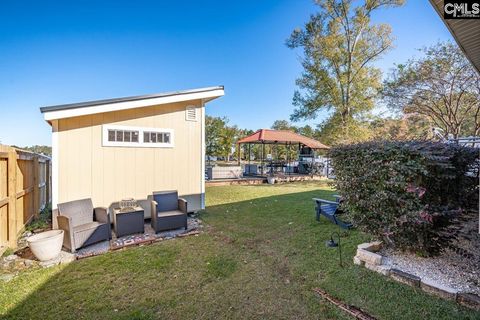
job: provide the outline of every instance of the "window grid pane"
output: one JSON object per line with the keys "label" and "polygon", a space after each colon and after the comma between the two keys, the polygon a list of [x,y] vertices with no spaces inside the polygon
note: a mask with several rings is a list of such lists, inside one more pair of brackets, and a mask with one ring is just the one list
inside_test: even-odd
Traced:
{"label": "window grid pane", "polygon": [[124,131],[124,141],[127,142],[131,142],[131,132],[129,131]]}
{"label": "window grid pane", "polygon": [[134,142],[138,143],[139,141],[139,132],[137,131],[133,131],[132,134],[131,141]]}
{"label": "window grid pane", "polygon": [[108,141],[110,141],[114,142],[115,140],[115,130],[108,130]]}
{"label": "window grid pane", "polygon": [[117,130],[116,133],[116,141],[119,142],[123,142],[123,131],[119,130]]}

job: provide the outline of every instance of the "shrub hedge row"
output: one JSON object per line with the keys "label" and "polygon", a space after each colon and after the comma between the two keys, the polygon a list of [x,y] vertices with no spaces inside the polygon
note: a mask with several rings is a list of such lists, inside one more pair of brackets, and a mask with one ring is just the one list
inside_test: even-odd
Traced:
{"label": "shrub hedge row", "polygon": [[466,209],[478,208],[479,149],[468,148],[452,144],[418,141],[401,142],[397,141],[374,141],[360,144],[342,146],[331,149],[330,154],[336,177],[335,186],[344,199],[343,205],[347,212],[349,218],[357,227],[378,237],[387,243],[402,249],[411,250],[424,255],[436,255],[455,238],[455,230],[451,227]]}

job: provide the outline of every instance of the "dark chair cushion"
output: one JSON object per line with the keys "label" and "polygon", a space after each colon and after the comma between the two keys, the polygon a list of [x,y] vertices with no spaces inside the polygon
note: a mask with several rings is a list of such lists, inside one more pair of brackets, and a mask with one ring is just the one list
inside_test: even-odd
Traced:
{"label": "dark chair cushion", "polygon": [[77,226],[74,227],[74,233],[82,232],[84,231],[98,228],[99,226],[103,224],[103,223],[98,222],[95,221],[88,223]]}
{"label": "dark chair cushion", "polygon": [[187,228],[187,215],[180,211],[174,210],[176,211],[172,211],[162,212],[157,213],[157,223],[153,227],[155,230],[155,232],[170,230],[181,228]]}
{"label": "dark chair cushion", "polygon": [[153,199],[157,204],[157,212],[161,212],[178,210],[178,192],[176,191],[164,191],[160,192],[154,192],[153,195]]}
{"label": "dark chair cushion", "polygon": [[75,249],[77,249],[100,241],[109,240],[110,238],[110,227],[108,224],[96,222],[91,222],[93,223],[89,223],[75,227],[74,228],[74,234]]}

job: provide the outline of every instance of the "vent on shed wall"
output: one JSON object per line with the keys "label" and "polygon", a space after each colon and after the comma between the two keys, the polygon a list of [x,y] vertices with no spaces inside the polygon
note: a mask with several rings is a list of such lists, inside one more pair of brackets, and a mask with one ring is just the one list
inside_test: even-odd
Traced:
{"label": "vent on shed wall", "polygon": [[197,108],[193,106],[188,106],[186,109],[186,120],[189,121],[197,121]]}

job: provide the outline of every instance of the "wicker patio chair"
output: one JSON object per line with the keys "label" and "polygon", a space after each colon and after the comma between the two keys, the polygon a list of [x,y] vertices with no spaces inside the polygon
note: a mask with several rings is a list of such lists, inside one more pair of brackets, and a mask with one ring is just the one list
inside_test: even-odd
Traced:
{"label": "wicker patio chair", "polygon": [[98,207],[93,209],[92,199],[82,199],[58,204],[58,212],[57,221],[59,229],[63,229],[65,233],[63,246],[73,252],[82,247],[90,245],[100,241],[111,239],[111,229],[109,216],[107,208]]}
{"label": "wicker patio chair", "polygon": [[157,232],[181,228],[187,229],[187,214],[188,212],[186,199],[178,198],[178,191],[162,191],[153,193],[153,199],[151,205],[151,227]]}

